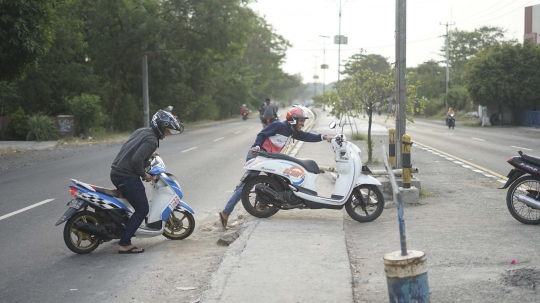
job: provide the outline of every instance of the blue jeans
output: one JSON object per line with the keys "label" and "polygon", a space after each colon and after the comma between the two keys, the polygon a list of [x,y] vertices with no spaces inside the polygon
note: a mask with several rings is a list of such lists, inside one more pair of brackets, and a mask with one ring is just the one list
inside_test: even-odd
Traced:
{"label": "blue jeans", "polygon": [[[244,188],[245,182],[244,182],[239,186],[238,186],[229,200],[223,210],[223,213],[230,215],[234,209],[235,205],[241,200],[241,196],[243,188]],[[248,153],[246,157],[246,162],[256,157],[256,155],[253,155],[249,150]]]}
{"label": "blue jeans", "polygon": [[110,177],[112,182],[116,187],[133,207],[135,211],[128,221],[122,236],[119,242],[119,246],[127,246],[131,245],[131,239],[141,224],[148,214],[149,210],[149,205],[143,183],[139,177],[127,177],[116,175],[111,173]]}

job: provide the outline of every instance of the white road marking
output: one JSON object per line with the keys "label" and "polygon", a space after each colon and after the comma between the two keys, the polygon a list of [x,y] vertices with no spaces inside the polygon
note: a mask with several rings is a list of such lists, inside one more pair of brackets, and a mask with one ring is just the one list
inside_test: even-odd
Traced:
{"label": "white road marking", "polygon": [[502,183],[505,184],[506,184],[507,181],[499,179],[497,181]]}
{"label": "white road marking", "polygon": [[212,140],[215,142],[216,142],[221,140],[225,138],[226,137],[221,137],[216,139]]}
{"label": "white road marking", "polygon": [[510,146],[514,148],[521,149],[531,151],[532,151],[534,150],[522,147],[514,146]]}
{"label": "white road marking", "polygon": [[238,131],[233,134],[238,134],[242,132],[243,131]]}
{"label": "white road marking", "polygon": [[484,173],[484,171],[476,169],[471,171],[479,173]]}
{"label": "white road marking", "polygon": [[455,135],[452,133],[445,133],[443,134],[450,135]]}
{"label": "white road marking", "polygon": [[13,212],[0,217],[0,220],[2,220],[10,217],[17,214],[33,208],[52,201],[55,199],[48,199],[43,201],[42,201],[29,206]]}
{"label": "white road marking", "polygon": [[455,163],[461,165],[465,163],[458,161],[452,161]]}
{"label": "white road marking", "polygon": [[467,168],[472,168],[472,166],[466,165],[462,165],[462,167]]}
{"label": "white road marking", "polygon": [[195,149],[198,147],[194,147],[181,151],[181,153],[184,153]]}
{"label": "white road marking", "polygon": [[484,141],[486,140],[478,138],[472,137],[471,136],[472,139],[480,141]]}

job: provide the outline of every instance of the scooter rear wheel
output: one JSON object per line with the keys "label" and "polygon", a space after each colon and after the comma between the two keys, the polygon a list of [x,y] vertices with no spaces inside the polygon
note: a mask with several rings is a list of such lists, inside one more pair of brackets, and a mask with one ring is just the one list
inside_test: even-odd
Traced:
{"label": "scooter rear wheel", "polygon": [[515,219],[524,224],[536,225],[540,224],[540,210],[534,209],[522,202],[518,201],[517,196],[522,195],[530,197],[537,200],[530,195],[536,195],[540,190],[540,179],[529,175],[527,175],[517,179],[509,188],[507,194],[507,207],[510,213]]}
{"label": "scooter rear wheel", "polygon": [[[266,176],[257,176],[247,181],[243,188],[242,195],[242,203],[246,211],[250,214],[256,217],[261,218],[266,218],[272,216],[280,210],[276,206],[267,204],[268,208],[264,210],[259,209],[266,208],[264,204],[260,203],[259,199],[255,191],[255,186],[258,184],[262,184],[276,191],[282,190],[278,182],[270,177]],[[260,205],[258,210],[257,205]]]}
{"label": "scooter rear wheel", "polygon": [[378,187],[374,185],[362,184],[355,188],[345,205],[346,210],[351,218],[361,223],[370,222],[378,218],[382,214],[384,207],[384,198],[382,193]]}
{"label": "scooter rear wheel", "polygon": [[68,248],[72,251],[79,254],[86,254],[91,252],[99,246],[102,241],[95,236],[81,231],[76,229],[75,224],[80,221],[85,223],[92,224],[99,226],[102,224],[101,218],[95,213],[90,211],[82,211],[77,213],[67,221],[64,230],[63,234],[65,243]]}

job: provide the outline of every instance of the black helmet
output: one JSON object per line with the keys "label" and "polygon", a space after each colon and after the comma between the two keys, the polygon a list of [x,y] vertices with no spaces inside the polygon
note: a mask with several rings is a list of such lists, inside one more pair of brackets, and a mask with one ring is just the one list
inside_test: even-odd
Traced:
{"label": "black helmet", "polygon": [[176,117],[169,112],[163,110],[159,110],[152,118],[150,125],[153,130],[157,133],[159,137],[163,136],[166,128],[171,129],[179,131],[180,129],[179,123]]}

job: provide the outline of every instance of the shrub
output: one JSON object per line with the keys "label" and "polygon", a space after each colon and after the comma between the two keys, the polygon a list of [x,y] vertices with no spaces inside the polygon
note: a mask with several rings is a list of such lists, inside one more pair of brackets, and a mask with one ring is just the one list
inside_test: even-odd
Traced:
{"label": "shrub", "polygon": [[77,133],[83,133],[87,132],[89,128],[93,127],[97,127],[101,126],[102,122],[104,121],[105,117],[102,112],[100,103],[100,99],[98,95],[84,94],[84,93],[80,96],[75,97],[68,101],[70,111],[75,117],[75,124]]}
{"label": "shrub", "polygon": [[17,139],[24,140],[26,137],[28,130],[28,126],[27,122],[28,118],[25,114],[23,109],[20,106],[15,112],[10,115],[10,121],[8,127],[8,133]]}
{"label": "shrub", "polygon": [[34,114],[36,115],[28,117],[28,133],[26,139],[28,141],[49,141],[58,139],[58,127],[53,119],[41,113]]}

